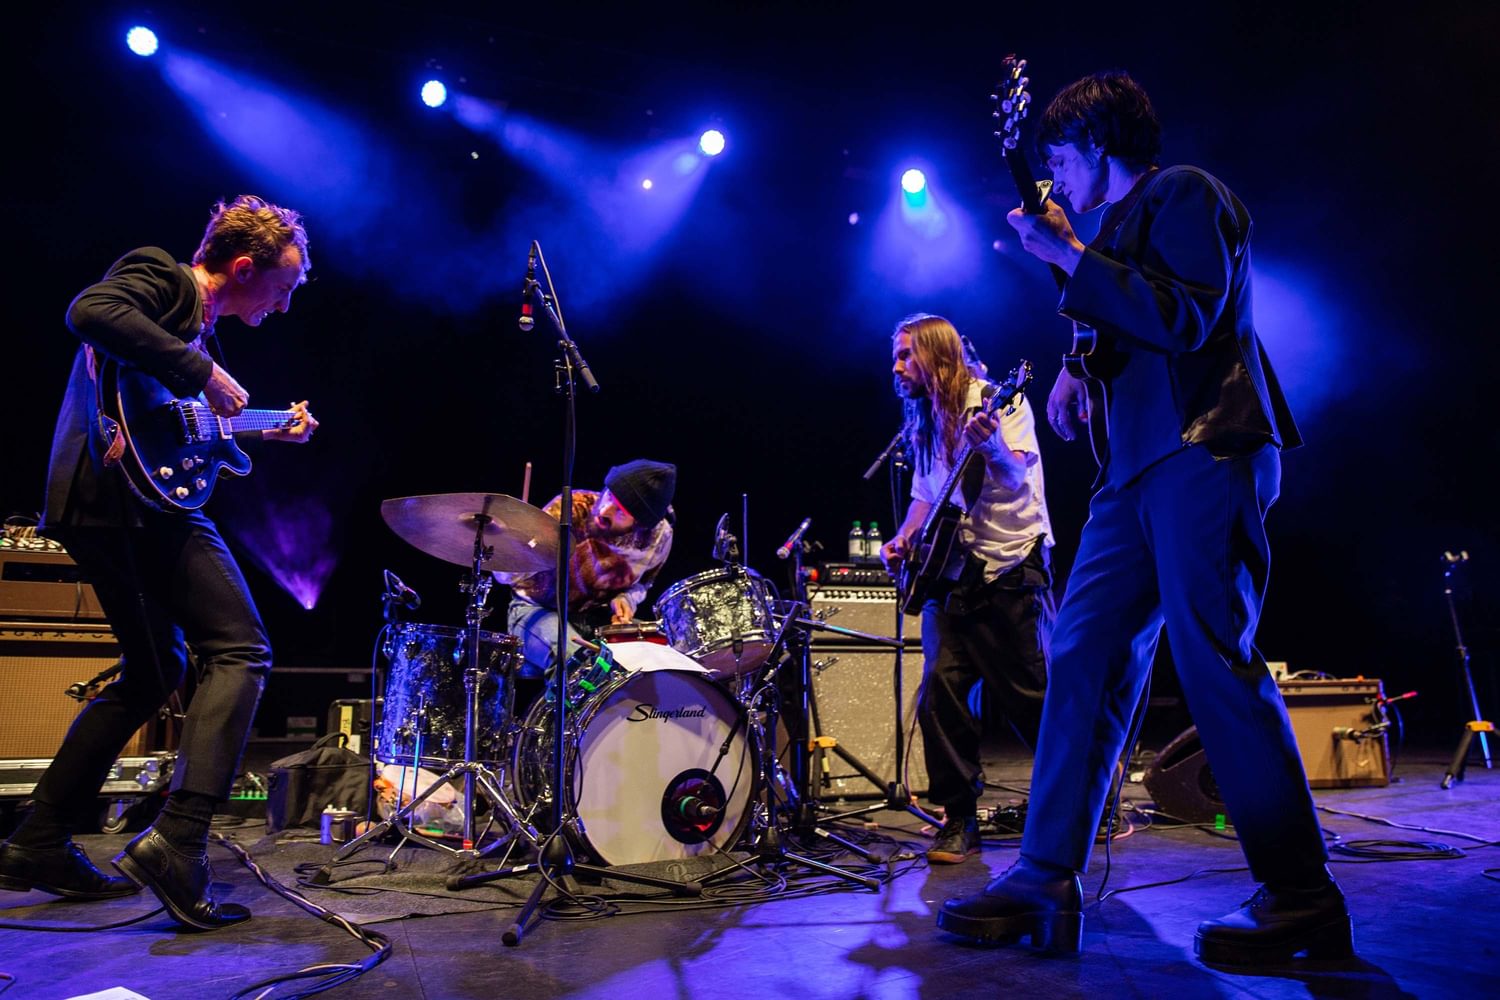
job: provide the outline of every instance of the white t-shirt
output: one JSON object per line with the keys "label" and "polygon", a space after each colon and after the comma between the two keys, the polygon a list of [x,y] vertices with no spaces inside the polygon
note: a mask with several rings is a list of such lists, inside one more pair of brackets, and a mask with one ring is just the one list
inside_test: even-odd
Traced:
{"label": "white t-shirt", "polygon": [[[988,465],[978,499],[959,527],[958,548],[982,558],[985,564],[985,580],[991,580],[1022,562],[1039,536],[1049,548],[1054,542],[1045,500],[1043,476],[1033,412],[1024,394],[1010,413],[998,406],[999,429],[986,445],[1025,453],[1027,469],[1023,484],[1014,491],[1003,486]],[[935,454],[928,474],[914,475],[911,493],[912,499],[934,504],[951,470],[942,454]],[[982,401],[982,382],[970,381],[966,410],[978,409]],[[955,579],[963,564],[956,559],[945,575]],[[963,500],[961,484],[954,491],[953,500],[961,507]]]}

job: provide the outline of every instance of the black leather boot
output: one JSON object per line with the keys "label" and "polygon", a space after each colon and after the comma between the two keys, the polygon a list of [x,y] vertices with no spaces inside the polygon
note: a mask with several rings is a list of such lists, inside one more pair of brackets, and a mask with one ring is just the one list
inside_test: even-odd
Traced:
{"label": "black leather boot", "polygon": [[34,889],[73,900],[99,900],[127,896],[139,891],[138,887],[127,878],[105,874],[97,868],[77,845],[70,842],[60,847],[39,849],[23,847],[10,843],[0,843],[0,889],[25,892]]}
{"label": "black leather boot", "polygon": [[955,934],[984,941],[997,941],[1029,935],[1034,948],[1077,953],[1081,947],[1082,915],[1082,893],[1078,876],[1053,869],[1045,869],[1023,857],[978,893],[949,899],[941,907],[937,917],[938,927]]}
{"label": "black leather boot", "polygon": [[115,867],[137,884],[151,890],[177,921],[192,928],[210,930],[247,920],[251,915],[249,909],[237,904],[215,902],[211,892],[212,873],[206,856],[183,853],[152,827],[147,829],[129,843],[113,861]]}
{"label": "black leather boot", "polygon": [[1238,910],[1220,919],[1200,923],[1195,938],[1195,952],[1204,964],[1237,966],[1283,964],[1304,951],[1309,958],[1347,958],[1353,956],[1352,927],[1342,892],[1330,876],[1324,883],[1312,888],[1282,888],[1264,885]]}

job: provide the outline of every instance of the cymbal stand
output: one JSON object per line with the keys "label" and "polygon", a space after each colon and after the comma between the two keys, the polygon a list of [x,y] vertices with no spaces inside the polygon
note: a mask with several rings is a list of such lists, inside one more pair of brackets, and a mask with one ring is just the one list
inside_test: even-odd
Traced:
{"label": "cymbal stand", "polygon": [[[397,807],[391,815],[344,845],[310,880],[316,885],[330,884],[332,868],[366,844],[394,828],[402,834],[402,844],[412,839],[469,861],[508,845],[518,834],[535,846],[541,844],[541,835],[516,809],[502,790],[503,781],[485,764],[475,759],[478,751],[478,730],[480,687],[486,670],[481,665],[480,627],[493,578],[483,567],[492,555],[492,548],[484,544],[485,528],[494,520],[483,511],[474,516],[473,574],[467,586],[470,599],[466,608],[464,689],[466,696],[464,757],[455,762],[405,805],[400,805],[401,789],[397,794]],[[463,822],[461,847],[456,848],[420,833],[410,822],[419,806],[455,777],[463,776]],[[474,833],[476,788],[482,789],[492,808],[503,814],[510,830],[487,848],[479,850]],[[423,725],[418,725],[418,739],[413,754],[413,771],[421,767]],[[506,678],[505,718],[513,716],[514,688]]]}
{"label": "cymbal stand", "polygon": [[[757,764],[760,801],[753,812],[756,829],[755,862],[766,865],[793,864],[842,879],[877,892],[881,884],[875,879],[786,850],[781,808],[776,794],[780,790],[786,799],[786,810],[792,814],[787,825],[792,831],[814,834],[870,861],[877,860],[862,848],[817,825],[802,791],[807,787],[808,757],[805,740],[798,740],[792,726],[787,727],[794,743],[791,781],[787,780],[775,753],[775,738],[779,699],[774,676],[787,664],[795,664],[797,699],[803,734],[807,724],[808,658],[806,652],[806,633],[797,625],[807,604],[795,599],[778,629],[778,636],[767,662],[771,665],[746,704]],[[776,663],[781,651],[795,635],[800,635],[802,648],[783,663]],[[755,707],[757,700],[764,706],[759,712]],[[800,575],[800,557],[796,566]]]}
{"label": "cymbal stand", "polygon": [[[528,923],[549,887],[572,896],[580,894],[572,877],[575,871],[669,890],[681,895],[700,895],[702,886],[695,882],[682,883],[575,862],[568,833],[578,817],[568,815],[567,772],[567,712],[568,615],[572,521],[572,482],[576,449],[576,378],[596,394],[601,389],[575,341],[568,335],[539,243],[532,241],[525,284],[522,329],[531,329],[531,302],[534,297],[555,330],[560,357],[554,363],[555,391],[563,400],[563,434],[555,598],[557,624],[552,685],[558,696],[555,702],[552,771],[552,832],[539,846],[538,861],[494,871],[449,878],[446,887],[456,891],[496,880],[538,872],[542,875],[511,926],[502,933],[502,942],[509,947],[521,943]],[[535,277],[538,263],[547,284],[545,290]]]}

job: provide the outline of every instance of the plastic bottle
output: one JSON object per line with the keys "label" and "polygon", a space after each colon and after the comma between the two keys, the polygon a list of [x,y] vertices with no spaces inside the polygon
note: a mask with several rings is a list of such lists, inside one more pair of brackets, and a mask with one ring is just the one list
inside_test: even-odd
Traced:
{"label": "plastic bottle", "polygon": [[877,522],[872,521],[865,537],[865,562],[871,564],[880,563],[880,552],[883,545],[883,537]]}
{"label": "plastic bottle", "polygon": [[848,545],[848,561],[855,564],[862,563],[865,558],[865,535],[860,521],[854,521],[852,529],[849,534]]}

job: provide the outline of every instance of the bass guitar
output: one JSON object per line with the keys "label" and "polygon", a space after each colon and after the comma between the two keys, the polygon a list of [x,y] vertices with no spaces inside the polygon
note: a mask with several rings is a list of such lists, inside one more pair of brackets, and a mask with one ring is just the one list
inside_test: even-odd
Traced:
{"label": "bass guitar", "polygon": [[101,431],[107,445],[106,464],[118,464],[132,492],[150,507],[167,512],[197,510],[207,502],[220,475],[245,476],[253,464],[234,439],[234,433],[289,427],[300,418],[298,410],[245,410],[230,419],[214,414],[203,397],[176,397],[158,380],[140,370],[100,357],[97,384]]}
{"label": "bass guitar", "polygon": [[[1004,59],[1002,77],[991,96],[995,109],[992,116],[999,124],[993,135],[1001,141],[1004,159],[1021,200],[1022,210],[1028,214],[1043,214],[1053,185],[1050,180],[1036,181],[1021,146],[1020,135],[1021,125],[1030,110],[1029,78],[1025,75],[1027,61],[1011,55]],[[1094,329],[1074,321],[1072,346],[1062,357],[1064,369],[1072,376],[1083,381],[1086,392],[1086,402],[1078,415],[1088,429],[1089,440],[1096,462],[1102,466],[1107,454],[1108,379],[1118,373],[1122,359],[1105,344]],[[1065,286],[1068,274],[1056,265],[1048,265],[1060,292]]]}
{"label": "bass guitar", "polygon": [[[908,558],[902,562],[897,573],[898,600],[905,613],[917,615],[953,556],[960,523],[967,513],[966,505],[953,501],[955,492],[983,457],[966,442],[954,462],[951,470],[922,524]],[[1003,383],[985,385],[980,412],[991,413],[1003,409],[1006,414],[1010,412],[1032,378],[1032,364],[1023,359]]]}

